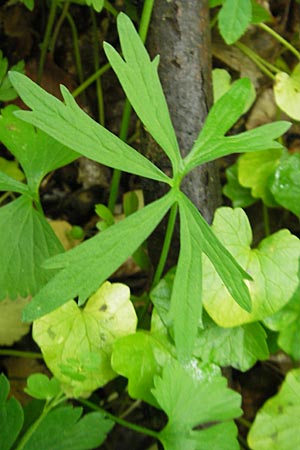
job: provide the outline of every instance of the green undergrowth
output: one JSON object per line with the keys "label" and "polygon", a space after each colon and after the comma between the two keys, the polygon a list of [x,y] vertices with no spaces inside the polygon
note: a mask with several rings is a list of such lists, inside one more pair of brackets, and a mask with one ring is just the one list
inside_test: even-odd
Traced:
{"label": "green undergrowth", "polygon": [[[299,217],[299,154],[291,154],[285,149],[281,136],[291,127],[288,121],[277,121],[237,134],[228,135],[228,131],[251,106],[255,96],[253,85],[247,77],[233,82],[227,77],[220,89],[215,82],[215,102],[187,157],[182,157],[158,75],[159,56],[151,60],[130,18],[121,12],[117,18],[121,55],[108,43],[103,44],[106,56],[139,119],[170,160],[173,175],[168,176],[139,152],[95,121],[80,108],[66,87],[61,86],[62,102],[51,95],[19,71],[12,70],[5,82],[11,93],[17,93],[30,110],[21,110],[12,104],[3,108],[0,117],[0,140],[20,164],[0,165],[0,190],[14,193],[14,199],[0,208],[1,245],[0,305],[17,305],[20,299],[28,298],[21,308],[23,322],[32,324],[32,334],[53,377],[35,373],[28,378],[26,392],[34,400],[24,408],[13,398],[8,398],[9,382],[3,374],[0,379],[0,450],[92,449],[99,447],[116,423],[158,440],[165,450],[238,450],[240,446],[235,420],[242,416],[240,394],[229,388],[220,368],[229,366],[244,372],[271,355],[269,335],[276,333],[278,347],[296,361],[300,359],[298,330],[300,317],[299,278],[300,240],[286,228],[267,235],[254,248],[251,226],[243,208],[261,200],[269,208],[282,207]],[[66,252],[46,219],[38,192],[45,176],[82,156],[112,168],[164,183],[168,193],[152,203],[140,208],[136,193],[124,200],[125,219],[116,222],[109,206],[98,205],[96,212],[104,220],[97,227],[102,231]],[[294,369],[287,376],[279,393],[268,401],[258,413],[249,434],[248,445],[252,450],[295,449],[300,438],[296,427],[299,405],[299,369]],[[240,154],[235,165],[228,169],[224,192],[233,202],[233,207],[218,208],[211,226],[207,224],[193,203],[181,190],[181,182],[195,167],[234,153]],[[140,266],[149,267],[144,243],[166,215],[168,219],[165,241],[150,290],[140,300],[153,305],[149,327],[138,326],[140,316],[127,286],[121,283],[110,283],[107,279],[132,255]],[[158,430],[142,427],[112,414],[86,399],[119,375],[128,380],[128,392],[131,399],[141,400],[165,413],[166,423]],[[222,4],[217,18],[222,35],[227,43],[234,43],[250,23],[260,23],[269,17],[253,1],[212,2],[211,7]],[[162,277],[177,215],[180,223],[180,251],[176,266]],[[230,18],[241,26],[231,34],[227,19],[228,9],[235,5],[236,14]],[[99,12],[107,2],[86,2]],[[7,71],[7,63],[2,58],[3,78]],[[295,420],[290,422],[289,411],[294,411]],[[85,406],[73,406],[75,399]],[[32,2],[23,2],[31,8]]]}

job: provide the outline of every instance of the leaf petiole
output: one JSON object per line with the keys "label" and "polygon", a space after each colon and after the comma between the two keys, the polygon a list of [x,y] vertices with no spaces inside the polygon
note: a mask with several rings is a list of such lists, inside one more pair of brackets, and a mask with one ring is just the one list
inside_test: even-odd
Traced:
{"label": "leaf petiole", "polygon": [[[127,421],[116,416],[99,407],[93,403],[87,400],[80,398],[79,400],[81,404],[88,407],[93,410],[102,412],[105,416],[113,421],[118,424],[122,426],[137,432],[140,433],[147,435],[156,439],[159,439],[159,433],[144,427],[135,424]],[[18,450],[20,449],[15,449]]]}

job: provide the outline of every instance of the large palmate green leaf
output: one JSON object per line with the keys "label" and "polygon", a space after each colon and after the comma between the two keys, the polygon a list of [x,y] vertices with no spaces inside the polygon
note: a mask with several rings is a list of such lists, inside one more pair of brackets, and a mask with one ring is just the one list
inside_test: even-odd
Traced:
{"label": "large palmate green leaf", "polygon": [[252,17],[252,7],[251,0],[224,0],[223,5],[218,17],[218,23],[221,34],[227,44],[230,45],[232,44],[240,38],[246,30],[247,27],[251,21]]}
{"label": "large palmate green leaf", "polygon": [[271,179],[280,161],[283,151],[282,149],[272,149],[270,150],[266,150],[245,154],[240,156],[237,163],[238,165],[238,179],[242,186],[249,188],[251,188],[251,193],[253,197],[262,199],[267,206],[278,206],[270,190]]}
{"label": "large palmate green leaf", "polygon": [[[201,450],[200,442],[205,440],[205,431],[193,431],[194,427],[212,422],[228,421],[240,415],[240,396],[226,387],[226,379],[221,376],[218,366],[198,366],[196,361],[191,361],[189,365],[183,367],[175,361],[166,365],[161,376],[156,376],[154,381],[155,387],[152,392],[160,406],[168,416],[168,422],[166,426],[160,433],[159,437],[164,446],[164,450]],[[211,448],[216,448],[213,444],[214,429],[211,429]],[[232,444],[232,449],[238,448],[234,438]],[[221,445],[219,449],[229,448]],[[216,429],[216,438],[219,433]]]}
{"label": "large palmate green leaf", "polygon": [[24,196],[21,196],[16,200],[1,208],[0,209],[0,246],[1,250],[0,257],[1,268],[0,275],[0,299],[7,297],[14,299],[18,296],[23,297],[30,295],[34,295],[51,277],[53,273],[42,268],[42,265],[46,259],[63,251],[63,247],[58,240],[44,216],[33,207],[31,199]]}
{"label": "large palmate green leaf", "polygon": [[135,332],[137,319],[133,305],[130,299],[129,287],[119,283],[112,284],[106,281],[94,295],[90,297],[84,308],[81,308],[72,300],[50,313],[35,321],[33,325],[33,338],[38,344],[42,351],[45,362],[60,383],[64,392],[70,397],[88,396],[94,390],[104,385],[116,376],[110,362],[113,344],[116,339]]}
{"label": "large palmate green leaf", "polygon": [[210,318],[205,318],[204,324],[205,326],[203,330],[199,330],[195,348],[194,355],[198,357],[203,361],[217,364],[223,367],[231,366],[241,371],[245,371],[251,368],[257,361],[266,359],[269,355],[268,346],[266,340],[266,333],[263,328],[259,323],[253,323],[231,328],[224,328],[217,326]]}
{"label": "large palmate green leaf", "polygon": [[22,408],[19,402],[14,398],[7,399],[9,392],[9,383],[3,373],[0,376],[0,440],[0,446],[1,450],[10,450],[18,435],[21,429],[23,424],[24,416]]}
{"label": "large palmate green leaf", "polygon": [[248,445],[253,450],[294,450],[300,448],[300,431],[299,427],[300,413],[300,369],[294,369],[288,373],[284,382],[278,394],[266,402],[257,414],[249,434],[248,435]]}
{"label": "large palmate green leaf", "polygon": [[107,434],[112,428],[114,423],[105,417],[103,413],[99,412],[86,413],[82,418],[83,408],[75,407],[69,405],[60,407],[51,411],[41,422],[27,441],[23,448],[25,450],[52,450],[56,449],[63,450],[92,450],[99,447],[106,438]]}
{"label": "large palmate green leaf", "polygon": [[179,168],[181,158],[175,133],[171,121],[166,101],[157,72],[159,60],[158,56],[152,61],[132,23],[128,17],[124,14],[120,13],[117,19],[118,30],[123,54],[125,62],[112,46],[106,43],[104,45],[104,49],[109,60],[121,83],[126,95],[136,112],[148,131],[163,149],[170,159],[175,170]]}
{"label": "large palmate green leaf", "polygon": [[239,264],[252,276],[253,281],[246,281],[250,292],[252,303],[252,311],[248,312],[243,309],[235,302],[209,260],[205,255],[203,259],[203,303],[208,313],[219,326],[231,327],[262,319],[276,312],[286,304],[292,296],[299,283],[298,274],[298,268],[300,252],[300,241],[287,230],[282,230],[264,239],[256,249],[251,249],[252,234],[248,218],[242,209],[219,208],[216,213],[212,228],[215,234],[236,259]]}
{"label": "large palmate green leaf", "polygon": [[45,91],[24,75],[12,71],[9,78],[22,99],[33,111],[19,111],[14,113],[23,120],[39,128],[61,143],[81,154],[91,159],[111,167],[132,173],[142,176],[169,183],[169,178],[154,165],[131,147],[122,141],[116,136],[97,123],[90,117],[79,107],[70,93],[63,85],[61,89],[65,104]]}
{"label": "large palmate green leaf", "polygon": [[47,267],[61,269],[41,291],[37,294],[24,311],[23,317],[25,321],[30,321],[52,311],[69,300],[79,295],[80,305],[130,256],[149,235],[165,215],[173,202],[173,193],[171,192],[162,198],[131,215],[124,220],[112,226],[80,245],[52,260],[47,263]]}
{"label": "large palmate green leaf", "polygon": [[18,160],[26,175],[29,186],[36,191],[43,177],[49,172],[67,164],[79,157],[79,155],[64,145],[58,142],[40,130],[36,130],[33,126],[17,118],[14,113],[19,109],[13,105],[10,105],[1,111],[0,122],[0,140]]}

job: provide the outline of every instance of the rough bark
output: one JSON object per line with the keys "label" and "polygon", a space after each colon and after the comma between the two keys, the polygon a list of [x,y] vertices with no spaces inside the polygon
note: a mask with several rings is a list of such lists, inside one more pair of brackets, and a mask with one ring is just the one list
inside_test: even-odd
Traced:
{"label": "rough bark", "polygon": [[[211,78],[211,64],[209,10],[207,0],[157,0],[154,7],[147,44],[151,56],[160,55],[159,74],[170,112],[182,155],[187,155],[199,133],[202,127],[212,101]],[[207,221],[211,222],[214,210],[220,203],[220,189],[218,172],[215,164],[210,163],[194,169],[183,181],[182,188],[198,208]],[[168,159],[148,134],[144,141],[144,153],[167,173],[171,173],[171,167]],[[165,186],[158,187],[157,182],[147,181],[144,187],[146,198],[151,201],[165,193]],[[157,255],[162,242],[164,230],[164,226],[154,234],[151,247],[157,247],[153,253]]]}

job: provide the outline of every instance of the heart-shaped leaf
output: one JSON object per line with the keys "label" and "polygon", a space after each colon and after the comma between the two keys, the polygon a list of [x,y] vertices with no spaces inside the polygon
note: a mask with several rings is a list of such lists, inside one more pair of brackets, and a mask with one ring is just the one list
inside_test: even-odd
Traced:
{"label": "heart-shaped leaf", "polygon": [[275,79],[274,92],[275,96],[275,100],[278,106],[288,115],[295,120],[300,120],[300,110],[299,106],[300,100],[300,65],[298,64],[290,76],[285,72],[280,72],[276,74]]}
{"label": "heart-shaped leaf", "polygon": [[57,379],[61,382],[62,388],[69,397],[87,396],[95,389],[105,384],[116,376],[110,364],[113,342],[120,337],[135,332],[137,319],[133,305],[130,300],[129,287],[119,283],[113,284],[105,282],[94,295],[90,297],[84,308],[80,308],[73,299],[51,313],[35,321],[33,325],[33,337],[40,347],[46,363]]}
{"label": "heart-shaped leaf", "polygon": [[245,213],[242,209],[218,208],[212,228],[216,235],[222,243],[231,253],[239,263],[252,277],[253,281],[245,281],[249,289],[252,302],[252,309],[251,313],[246,312],[235,302],[225,287],[212,265],[204,255],[203,260],[203,303],[208,313],[218,325],[225,327],[231,327],[262,319],[273,314],[283,307],[289,301],[298,285],[298,268],[300,252],[300,241],[287,230],[282,230],[268,237],[261,242],[257,249],[251,249],[252,234],[249,222]]}

